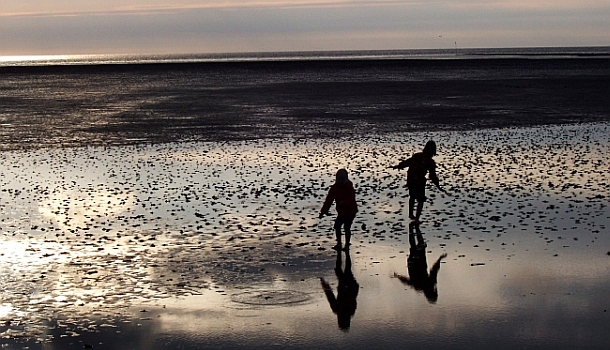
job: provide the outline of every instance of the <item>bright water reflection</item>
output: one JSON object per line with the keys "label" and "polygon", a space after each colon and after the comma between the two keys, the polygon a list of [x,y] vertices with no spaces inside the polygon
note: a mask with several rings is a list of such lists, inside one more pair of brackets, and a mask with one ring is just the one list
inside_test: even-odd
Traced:
{"label": "bright water reflection", "polygon": [[[0,316],[3,341],[11,347],[68,349],[90,346],[116,349],[233,348],[449,348],[481,347],[506,348],[603,348],[608,346],[610,267],[608,228],[608,124],[451,133],[412,134],[362,140],[260,141],[213,144],[191,144],[3,152],[0,161],[2,173],[0,271],[3,288]],[[425,258],[427,276],[438,258],[447,253],[437,272],[435,301],[404,281],[414,276],[405,263],[416,252],[410,249],[405,174],[386,167],[417,150],[431,137],[439,143],[439,175],[451,195],[440,194],[431,188],[420,228],[427,247],[418,250],[420,261]],[[330,219],[317,220],[317,213],[336,168],[346,167],[356,187],[360,209],[354,228],[354,244],[349,257],[357,290],[351,289],[349,329],[340,323],[327,289],[338,302],[340,278],[348,277],[345,254],[341,255],[339,274]]]}

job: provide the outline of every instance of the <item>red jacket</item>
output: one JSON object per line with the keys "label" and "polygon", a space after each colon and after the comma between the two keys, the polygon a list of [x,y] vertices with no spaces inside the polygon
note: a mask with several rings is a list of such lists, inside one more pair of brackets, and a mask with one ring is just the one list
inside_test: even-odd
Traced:
{"label": "red jacket", "polygon": [[327,214],[333,202],[336,202],[336,209],[339,217],[342,218],[348,217],[356,214],[358,210],[355,195],[355,191],[352,182],[348,180],[345,184],[341,185],[336,183],[331,186],[321,211],[322,214]]}

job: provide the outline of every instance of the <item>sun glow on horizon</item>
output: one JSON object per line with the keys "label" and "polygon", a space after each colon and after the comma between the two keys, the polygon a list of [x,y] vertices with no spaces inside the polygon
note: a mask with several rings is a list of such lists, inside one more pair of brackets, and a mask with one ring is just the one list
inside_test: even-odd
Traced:
{"label": "sun glow on horizon", "polygon": [[21,62],[28,62],[51,61],[57,61],[81,59],[96,57],[100,57],[103,55],[84,55],[28,55],[0,56],[0,63]]}

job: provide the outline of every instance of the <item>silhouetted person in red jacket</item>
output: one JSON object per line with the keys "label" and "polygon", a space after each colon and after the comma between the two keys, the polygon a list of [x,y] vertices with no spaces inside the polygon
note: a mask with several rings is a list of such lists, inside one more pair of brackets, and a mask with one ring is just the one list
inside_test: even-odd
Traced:
{"label": "silhouetted person in red jacket", "polygon": [[343,226],[345,234],[345,247],[343,250],[347,251],[350,245],[351,231],[351,226],[358,210],[355,198],[355,191],[352,183],[348,178],[348,172],[344,169],[340,169],[336,174],[336,181],[330,188],[325,201],[319,215],[320,218],[327,214],[333,202],[336,202],[336,209],[338,214],[335,220],[334,228],[336,232],[337,245],[333,249],[339,250],[342,248],[341,239],[341,227]]}
{"label": "silhouetted person in red jacket", "polygon": [[[434,183],[439,190],[443,191],[439,184],[439,180],[436,174],[436,164],[432,157],[436,155],[436,145],[434,141],[428,141],[424,148],[423,152],[416,153],[406,160],[401,161],[398,165],[389,167],[395,169],[403,169],[408,167],[407,176],[407,186],[409,190],[409,218],[418,222],[426,199],[425,192],[426,180],[427,182],[426,174],[429,173],[430,180]],[[413,211],[417,200],[417,209],[415,215]]]}

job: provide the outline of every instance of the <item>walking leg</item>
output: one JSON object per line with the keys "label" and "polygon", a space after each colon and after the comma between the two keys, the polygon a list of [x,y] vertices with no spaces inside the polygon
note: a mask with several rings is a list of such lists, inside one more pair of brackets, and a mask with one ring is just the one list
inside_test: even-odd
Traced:
{"label": "walking leg", "polygon": [[423,208],[424,202],[422,201],[418,201],[417,206],[417,210],[415,220],[418,221],[419,221]]}
{"label": "walking leg", "polygon": [[346,226],[345,229],[345,246],[344,250],[348,250],[350,245],[351,233],[351,228],[348,226]]}
{"label": "walking leg", "polygon": [[342,247],[341,238],[341,227],[343,223],[338,217],[335,222],[334,229],[335,229],[336,237],[337,244],[332,248],[339,251]]}
{"label": "walking leg", "polygon": [[415,199],[412,195],[409,199],[409,217],[410,219],[414,219],[416,218],[413,213],[415,204]]}

